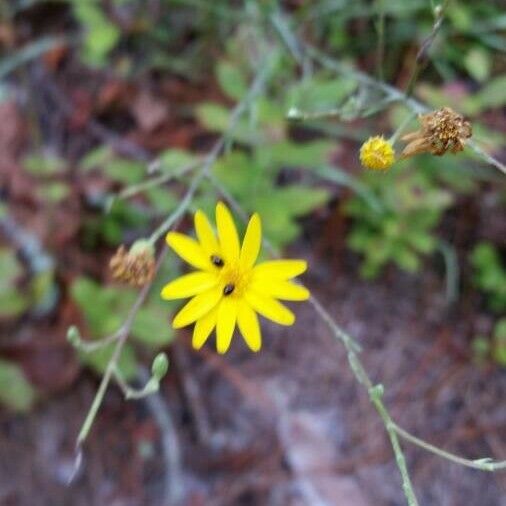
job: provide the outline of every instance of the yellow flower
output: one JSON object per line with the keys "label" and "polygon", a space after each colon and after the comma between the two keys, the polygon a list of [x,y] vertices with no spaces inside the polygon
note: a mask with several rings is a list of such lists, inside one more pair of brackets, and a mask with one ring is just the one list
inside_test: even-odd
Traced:
{"label": "yellow flower", "polygon": [[362,165],[368,169],[377,170],[388,170],[394,162],[395,158],[395,153],[391,143],[384,139],[383,136],[374,136],[376,137],[371,137],[361,146],[360,153],[360,160]]}
{"label": "yellow flower", "polygon": [[177,329],[195,323],[192,343],[195,349],[201,348],[215,327],[218,353],[224,353],[228,350],[236,324],[249,348],[253,351],[261,349],[262,339],[257,313],[281,325],[292,325],[295,320],[294,314],[278,300],[300,301],[308,299],[310,294],[306,288],[290,281],[294,277],[303,273],[308,266],[304,260],[280,260],[266,261],[255,265],[261,246],[261,223],[259,215],[255,213],[250,220],[241,246],[235,225],[229,209],[220,201],[216,207],[217,236],[203,211],[197,211],[194,218],[197,240],[176,232],[168,232],[166,242],[180,257],[197,270],[168,283],[162,290],[161,297],[167,300],[193,297],[177,314],[171,324]]}

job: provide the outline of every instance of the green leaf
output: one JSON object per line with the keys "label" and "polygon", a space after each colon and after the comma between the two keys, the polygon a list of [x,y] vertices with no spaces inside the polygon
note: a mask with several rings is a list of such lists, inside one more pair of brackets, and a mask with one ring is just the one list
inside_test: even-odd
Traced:
{"label": "green leaf", "polygon": [[27,380],[22,369],[14,363],[0,359],[0,402],[15,411],[24,412],[28,411],[34,403],[36,395],[34,389]]}
{"label": "green leaf", "polygon": [[88,152],[80,161],[79,165],[82,170],[87,171],[95,169],[101,169],[113,159],[114,155],[110,147],[106,146],[102,146]]}
{"label": "green leaf", "polygon": [[23,166],[27,171],[36,176],[45,176],[54,175],[62,171],[65,166],[65,162],[61,159],[55,156],[45,155],[29,155],[23,159]]}
{"label": "green leaf", "polygon": [[501,318],[497,323],[494,330],[493,346],[492,350],[492,354],[495,361],[502,366],[506,368],[506,318]]}
{"label": "green leaf", "polygon": [[193,163],[196,161],[196,157],[192,154],[184,150],[172,148],[164,151],[158,156],[158,160],[160,168],[160,170],[166,173],[172,173],[177,175],[180,169]]}
{"label": "green leaf", "polygon": [[506,105],[506,75],[500,75],[490,81],[476,94],[470,99],[464,111],[465,112],[471,115],[475,115],[485,110],[490,109],[498,108]]}
{"label": "green leaf", "polygon": [[135,300],[135,292],[130,289],[119,289],[111,287],[101,287],[98,283],[88,278],[82,277],[75,280],[71,287],[71,293],[72,297],[76,302],[83,313],[85,319],[93,338],[102,338],[116,331],[122,323],[127,312]]}
{"label": "green leaf", "polygon": [[489,77],[492,65],[490,52],[480,47],[473,47],[466,55],[464,59],[464,64],[469,74],[475,79],[480,82],[484,81]]}
{"label": "green leaf", "polygon": [[135,161],[119,158],[111,160],[104,167],[106,173],[112,180],[123,183],[128,185],[137,183],[143,180],[145,173],[145,168],[143,164]]}
{"label": "green leaf", "polygon": [[398,266],[405,270],[409,272],[417,272],[420,267],[420,262],[419,258],[415,253],[411,251],[406,248],[398,248],[394,255],[394,259]]}
{"label": "green leaf", "polygon": [[174,339],[174,332],[168,320],[168,313],[166,308],[154,303],[152,303],[139,310],[132,327],[132,337],[145,345],[156,348],[169,344]]}
{"label": "green leaf", "polygon": [[[198,119],[204,127],[212,131],[223,133],[228,131],[230,123],[230,111],[225,107],[215,103],[203,103],[196,107],[195,112]],[[244,144],[257,144],[262,137],[254,126],[246,120],[243,119],[238,121],[230,133],[231,139]]]}
{"label": "green leaf", "polygon": [[179,202],[179,198],[171,191],[165,188],[159,187],[154,187],[144,193],[152,206],[159,212],[163,214],[167,215],[174,211],[177,206]]}
{"label": "green leaf", "polygon": [[79,0],[73,0],[72,3],[74,14],[80,23],[84,26],[85,34],[82,51],[83,56],[87,63],[94,66],[104,66],[107,62],[107,57],[110,51],[115,47],[119,40],[121,33],[117,27],[107,18],[99,3],[91,1],[84,2]]}
{"label": "green leaf", "polygon": [[294,168],[310,168],[319,165],[328,163],[331,152],[336,146],[332,141],[321,141],[314,141],[297,144],[289,141],[279,142],[270,146],[265,146],[261,149],[257,150],[257,157],[262,159],[262,165],[265,166],[273,165],[281,167]]}
{"label": "green leaf", "polygon": [[0,289],[3,290],[7,289],[22,273],[22,269],[21,266],[12,250],[5,248],[0,248],[0,273],[3,273],[0,277]]}
{"label": "green leaf", "polygon": [[216,76],[223,91],[231,98],[238,101],[246,94],[248,87],[245,77],[239,68],[230,62],[223,60],[216,65]]}
{"label": "green leaf", "polygon": [[[347,187],[351,189],[366,202],[369,207],[376,212],[380,212],[382,208],[382,204],[376,197],[373,191],[360,181],[352,176],[342,169],[326,165],[319,166],[315,164],[311,169],[311,171],[323,179],[334,183],[340,185]],[[356,200],[352,202],[357,202],[359,206],[361,204]]]}
{"label": "green leaf", "polygon": [[67,198],[70,193],[70,187],[65,183],[56,181],[42,185],[37,189],[37,193],[42,199],[46,201],[50,204],[56,204]]}
{"label": "green leaf", "polygon": [[22,269],[12,250],[5,248],[0,248],[0,273],[3,273],[0,277],[0,318],[15,318],[21,315],[29,306],[29,299],[22,294],[17,288],[15,284],[22,273]]}
{"label": "green leaf", "polygon": [[4,289],[0,293],[0,318],[15,318],[19,316],[29,308],[29,300],[14,288],[10,288]]}
{"label": "green leaf", "polygon": [[285,208],[290,215],[297,217],[303,216],[326,203],[330,196],[328,190],[321,188],[312,188],[301,185],[292,185],[280,188],[276,193],[276,197],[278,200],[278,205]]}
{"label": "green leaf", "polygon": [[[112,345],[96,350],[90,353],[84,352],[79,352],[79,356],[82,363],[89,367],[99,375],[103,375],[114,351],[114,346]],[[120,371],[125,380],[129,381],[135,378],[136,376],[138,364],[134,350],[130,345],[126,344],[123,349],[119,360],[118,365]]]}
{"label": "green leaf", "polygon": [[329,80],[326,76],[318,76],[309,81],[305,80],[293,87],[289,93],[289,105],[310,113],[317,112],[323,112],[330,109],[335,109],[343,99],[352,93],[357,88],[357,81],[344,77]]}

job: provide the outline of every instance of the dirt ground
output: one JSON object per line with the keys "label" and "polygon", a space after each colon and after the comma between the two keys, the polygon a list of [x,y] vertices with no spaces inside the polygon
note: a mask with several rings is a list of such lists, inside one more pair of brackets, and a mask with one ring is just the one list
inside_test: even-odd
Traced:
{"label": "dirt ground", "polygon": [[[28,417],[0,415],[0,504],[7,506],[104,505],[167,505],[175,484],[184,505],[296,505],[391,506],[404,504],[399,477],[385,431],[366,394],[350,373],[344,349],[330,334],[309,305],[297,305],[297,325],[288,331],[265,324],[263,353],[251,355],[237,338],[229,355],[220,358],[210,346],[198,354],[187,346],[187,336],[182,336],[171,348],[172,369],[156,402],[124,403],[118,392],[111,388],[87,445],[82,470],[73,484],[65,485],[72,468],[74,439],[97,385],[94,377],[82,376],[70,390],[43,403]],[[470,319],[469,302],[462,299],[456,308],[446,307],[443,281],[435,265],[427,265],[424,276],[416,277],[389,270],[384,278],[374,283],[359,281],[354,258],[345,258],[337,264],[297,246],[291,254],[308,258],[311,268],[306,280],[313,293],[323,301],[337,321],[363,345],[362,357],[374,380],[385,384],[385,399],[396,421],[409,431],[452,452],[469,458],[492,457],[503,460],[506,455],[506,407],[502,401],[506,390],[506,374],[497,368],[477,366],[469,356],[469,325],[487,325],[486,317],[475,312]],[[506,506],[506,474],[489,474],[457,466],[406,444],[405,450],[418,498],[422,506]],[[163,418],[168,412],[174,425],[174,435]],[[163,441],[179,454],[173,455],[163,449]]]}

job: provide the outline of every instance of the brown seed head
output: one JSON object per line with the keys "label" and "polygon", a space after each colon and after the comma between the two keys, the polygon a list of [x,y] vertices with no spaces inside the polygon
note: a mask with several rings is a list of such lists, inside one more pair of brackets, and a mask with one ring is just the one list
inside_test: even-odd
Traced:
{"label": "brown seed head", "polygon": [[152,246],[145,241],[138,241],[127,251],[124,245],[121,245],[111,259],[109,265],[113,278],[136,287],[141,287],[153,279],[155,272],[155,263],[154,254]]}
{"label": "brown seed head", "polygon": [[402,137],[402,140],[409,142],[400,156],[404,158],[427,152],[439,157],[449,151],[454,154],[464,149],[464,145],[467,139],[471,137],[472,133],[472,129],[470,123],[465,120],[463,116],[457,113],[447,106],[440,109],[418,117],[422,127],[418,131],[410,133]]}

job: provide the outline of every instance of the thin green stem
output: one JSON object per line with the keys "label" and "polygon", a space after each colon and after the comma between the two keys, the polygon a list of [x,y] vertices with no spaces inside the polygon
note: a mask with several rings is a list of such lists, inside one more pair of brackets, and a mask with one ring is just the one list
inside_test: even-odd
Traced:
{"label": "thin green stem", "polygon": [[[126,319],[121,331],[118,335],[116,345],[101,382],[88,413],[77,438],[76,447],[80,448],[87,437],[101,405],[106,391],[114,372],[129,334],[129,331],[138,312],[145,300],[151,287],[151,283],[147,283],[142,289],[139,294]],[[159,266],[164,255],[165,250],[159,257],[157,264]]]}
{"label": "thin green stem", "polygon": [[415,494],[413,488],[402,449],[395,429],[395,425],[392,420],[388,411],[382,401],[383,392],[383,388],[381,385],[377,385],[369,389],[370,398],[377,411],[382,419],[388,434],[394,453],[397,466],[401,475],[403,490],[409,506],[418,506],[418,502]]}
{"label": "thin green stem", "polygon": [[123,331],[122,326],[118,331],[103,338],[95,341],[90,341],[81,339],[73,343],[75,348],[86,353],[92,353],[109,345],[115,342]]}
{"label": "thin green stem", "polygon": [[450,304],[457,299],[459,287],[459,268],[457,254],[455,249],[451,244],[441,239],[438,243],[438,248],[442,255],[444,260],[446,273],[446,301]]}
{"label": "thin green stem", "polygon": [[162,185],[172,180],[180,178],[197,168],[200,162],[194,162],[192,163],[181,167],[173,172],[165,173],[142,182],[128,187],[123,190],[116,195],[115,199],[124,199],[129,198],[153,187]]}
{"label": "thin green stem", "polygon": [[194,196],[205,174],[203,170],[201,170],[195,174],[183,198],[174,212],[173,212],[154,230],[148,239],[148,242],[153,245],[182,217],[191,203]]}
{"label": "thin green stem", "polygon": [[376,0],[376,6],[378,11],[377,30],[378,43],[377,52],[377,71],[378,79],[382,81],[384,80],[384,71],[383,66],[385,54],[385,15],[384,0]]}
{"label": "thin green stem", "polygon": [[441,28],[444,20],[445,11],[449,4],[449,0],[444,0],[441,6],[433,8],[434,15],[435,17],[433,26],[431,32],[422,43],[417,53],[415,60],[415,65],[405,90],[406,97],[410,97],[413,92],[417,81],[421,73],[426,67],[429,61],[429,50]]}
{"label": "thin green stem", "polygon": [[497,462],[489,458],[485,458],[473,460],[466,459],[446,451],[418,438],[409,433],[394,423],[393,426],[393,430],[402,438],[417,446],[442,458],[460,465],[471,468],[483,471],[493,472],[506,469],[506,460]]}
{"label": "thin green stem", "polygon": [[146,397],[158,391],[159,389],[160,383],[155,377],[151,376],[147,381],[144,387],[138,389],[132,387],[127,383],[118,367],[117,368],[117,364],[113,371],[113,376],[124,395],[126,400],[138,400]]}

